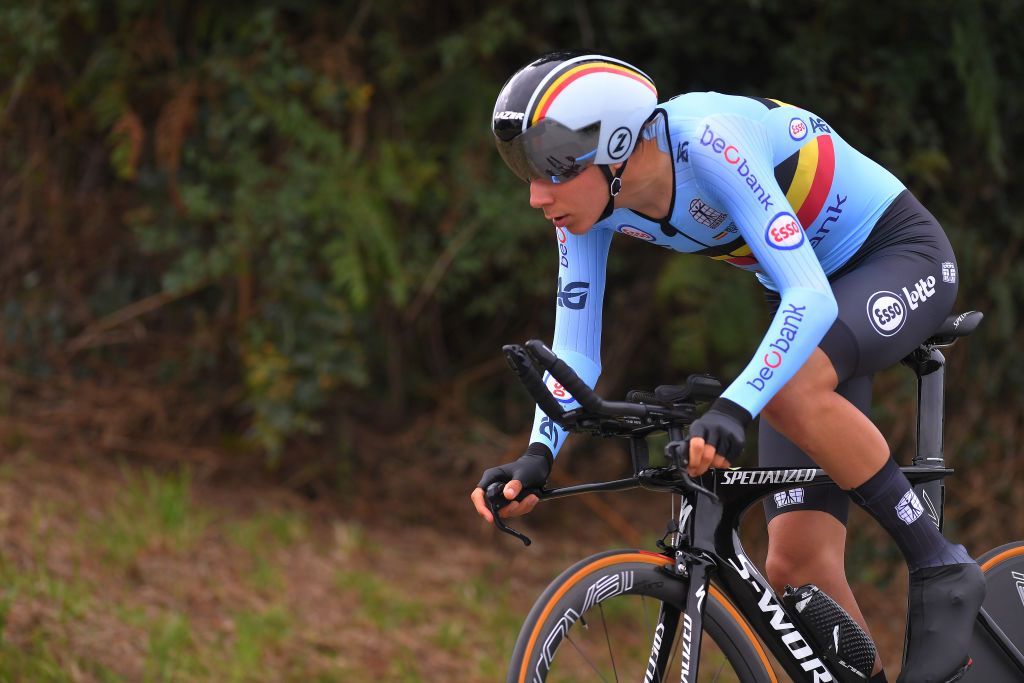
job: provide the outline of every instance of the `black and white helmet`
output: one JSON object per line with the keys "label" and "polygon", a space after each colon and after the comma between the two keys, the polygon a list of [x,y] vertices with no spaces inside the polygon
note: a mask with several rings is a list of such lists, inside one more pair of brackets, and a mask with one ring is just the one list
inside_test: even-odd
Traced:
{"label": "black and white helmet", "polygon": [[657,105],[657,92],[652,79],[639,69],[623,61],[602,55],[577,52],[556,52],[541,57],[516,72],[504,85],[496,101],[492,119],[492,129],[500,155],[517,176],[527,181],[537,178],[550,179],[557,182],[572,178],[591,164],[606,165],[624,162],[635,148],[642,129]]}

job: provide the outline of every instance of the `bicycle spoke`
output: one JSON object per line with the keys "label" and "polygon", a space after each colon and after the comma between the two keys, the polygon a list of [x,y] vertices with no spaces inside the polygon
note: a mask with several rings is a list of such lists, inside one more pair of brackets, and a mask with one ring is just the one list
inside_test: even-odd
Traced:
{"label": "bicycle spoke", "polygon": [[613,671],[615,677],[616,683],[619,683],[619,679],[610,641],[610,634],[609,636],[607,621],[605,617],[603,605],[598,602],[598,608],[601,615],[601,618],[604,629],[605,636]]}
{"label": "bicycle spoke", "polygon": [[600,670],[593,662],[583,651],[581,647],[577,644],[570,634],[566,634],[565,640],[569,642],[580,656],[601,679],[603,683],[609,683],[608,679],[602,674]]}
{"label": "bicycle spoke", "polygon": [[712,683],[717,682],[725,667],[726,662],[723,660],[715,674],[714,679],[713,677]]}
{"label": "bicycle spoke", "polygon": [[[696,643],[684,642],[684,636],[689,637],[691,631],[685,628],[681,615],[670,602],[664,602],[656,596],[639,593],[615,595],[601,601],[587,593],[590,609],[577,611],[572,622],[560,621],[561,634],[542,647],[562,648],[562,657],[557,661],[552,657],[545,660],[551,670],[545,679],[550,683],[668,683],[679,679],[685,665],[693,676],[699,667],[701,683],[736,683],[740,681],[735,655],[727,655],[718,645],[719,633],[703,634],[699,653]],[[569,609],[574,603],[567,601],[558,610]],[[575,599],[581,601],[585,598],[582,594]],[[566,654],[573,649],[576,655]]]}

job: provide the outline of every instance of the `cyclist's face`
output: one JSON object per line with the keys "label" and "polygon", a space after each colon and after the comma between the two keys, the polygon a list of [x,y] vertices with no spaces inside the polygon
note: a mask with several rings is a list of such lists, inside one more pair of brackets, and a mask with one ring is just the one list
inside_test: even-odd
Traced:
{"label": "cyclist's face", "polygon": [[581,235],[588,231],[595,223],[606,205],[608,197],[608,186],[601,171],[595,166],[590,166],[570,180],[555,183],[550,180],[534,179],[530,184],[530,205],[534,208],[541,209],[546,217],[557,227],[564,227],[574,234]]}

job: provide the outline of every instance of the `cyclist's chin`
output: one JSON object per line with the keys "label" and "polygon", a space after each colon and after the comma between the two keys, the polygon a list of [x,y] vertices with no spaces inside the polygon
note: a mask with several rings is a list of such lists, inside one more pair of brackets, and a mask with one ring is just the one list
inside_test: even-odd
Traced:
{"label": "cyclist's chin", "polygon": [[570,219],[563,227],[568,230],[572,234],[578,236],[585,234],[593,227],[594,223],[593,221],[583,221],[576,219]]}

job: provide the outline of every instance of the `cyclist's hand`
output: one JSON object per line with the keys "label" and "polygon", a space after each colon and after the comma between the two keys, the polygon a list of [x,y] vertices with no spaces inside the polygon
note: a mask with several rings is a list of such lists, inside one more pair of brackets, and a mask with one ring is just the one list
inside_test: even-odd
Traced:
{"label": "cyclist's hand", "polygon": [[529,513],[539,501],[538,497],[531,493],[520,500],[516,500],[525,490],[540,489],[546,482],[551,470],[553,455],[548,447],[539,443],[532,443],[524,455],[515,461],[486,470],[476,488],[471,495],[471,499],[478,514],[491,524],[493,517],[486,503],[485,494],[486,489],[495,482],[504,483],[503,496],[510,502],[501,509],[499,514],[503,518],[519,516]]}
{"label": "cyclist's hand", "polygon": [[712,404],[711,408],[690,426],[688,475],[695,477],[701,475],[711,467],[721,468],[730,466],[729,459],[738,457],[742,450],[745,438],[744,429],[752,418],[746,410],[727,399],[719,398]]}

